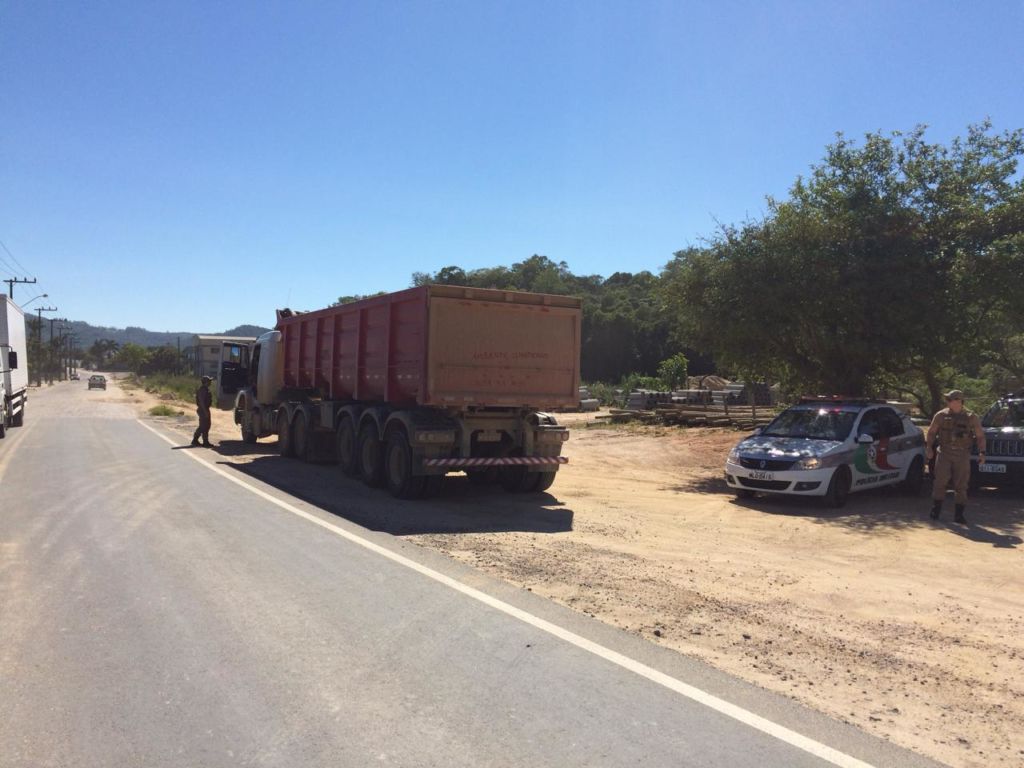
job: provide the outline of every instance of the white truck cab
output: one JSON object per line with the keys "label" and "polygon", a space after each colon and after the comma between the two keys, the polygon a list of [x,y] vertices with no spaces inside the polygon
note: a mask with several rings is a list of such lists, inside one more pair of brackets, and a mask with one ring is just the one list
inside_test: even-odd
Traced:
{"label": "white truck cab", "polygon": [[224,410],[233,409],[236,424],[241,426],[243,441],[254,444],[258,438],[274,434],[276,430],[275,418],[283,384],[284,357],[281,331],[274,330],[263,334],[251,344],[242,344],[235,342],[224,342],[218,373],[217,406]]}

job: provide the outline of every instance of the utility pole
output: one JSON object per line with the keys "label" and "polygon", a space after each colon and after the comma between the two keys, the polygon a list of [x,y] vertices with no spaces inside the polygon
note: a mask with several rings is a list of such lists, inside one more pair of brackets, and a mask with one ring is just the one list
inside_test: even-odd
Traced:
{"label": "utility pole", "polygon": [[37,386],[41,386],[42,380],[42,327],[41,316],[42,312],[54,312],[59,309],[55,307],[40,307],[36,310],[38,314],[37,335],[37,347],[39,351],[40,361],[36,364],[37,380]]}
{"label": "utility pole", "polygon": [[78,352],[79,335],[73,332],[67,336],[68,342],[68,379],[72,374],[77,372]]}
{"label": "utility pole", "polygon": [[59,318],[49,318],[49,328],[48,351],[47,358],[48,362],[47,367],[47,377],[49,385],[53,383],[54,355],[54,335],[53,324]]}
{"label": "utility pole", "polygon": [[13,288],[15,284],[35,284],[37,281],[36,277],[31,279],[25,278],[19,279],[17,278],[13,278],[2,281],[8,283],[9,287],[9,296],[13,301]]}
{"label": "utility pole", "polygon": [[71,327],[65,317],[58,328],[58,343],[56,348],[58,361],[58,381],[64,381],[67,375],[66,354],[67,343],[68,337],[64,331],[71,331]]}

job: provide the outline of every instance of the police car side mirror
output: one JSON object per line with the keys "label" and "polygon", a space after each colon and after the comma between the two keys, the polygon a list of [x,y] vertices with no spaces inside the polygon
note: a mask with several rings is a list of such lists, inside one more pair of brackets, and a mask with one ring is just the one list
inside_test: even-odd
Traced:
{"label": "police car side mirror", "polygon": [[874,442],[874,440],[871,435],[865,433],[858,436],[857,441],[860,444],[870,444]]}
{"label": "police car side mirror", "polygon": [[753,430],[752,435],[752,436],[756,436],[760,435],[763,431],[763,427],[758,427]]}

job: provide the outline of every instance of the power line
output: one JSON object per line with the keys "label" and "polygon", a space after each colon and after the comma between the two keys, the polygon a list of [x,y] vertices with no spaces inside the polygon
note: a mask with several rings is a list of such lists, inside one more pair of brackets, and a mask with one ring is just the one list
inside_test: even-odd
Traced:
{"label": "power line", "polygon": [[[18,260],[2,240],[0,240],[0,245],[3,249],[20,269],[24,273],[29,273],[30,271],[25,268]],[[12,274],[15,270],[11,270]]]}

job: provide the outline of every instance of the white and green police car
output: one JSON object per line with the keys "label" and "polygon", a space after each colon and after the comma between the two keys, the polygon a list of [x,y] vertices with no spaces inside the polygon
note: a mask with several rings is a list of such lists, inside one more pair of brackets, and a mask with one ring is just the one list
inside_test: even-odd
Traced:
{"label": "white and green police car", "polygon": [[884,401],[846,398],[803,398],[800,403],[785,410],[766,426],[740,442],[729,454],[725,469],[726,483],[739,497],[750,497],[759,492],[777,494],[821,497],[828,506],[843,507],[849,493],[889,485],[901,484],[910,493],[919,493],[925,465],[925,442],[923,433],[906,414]]}

